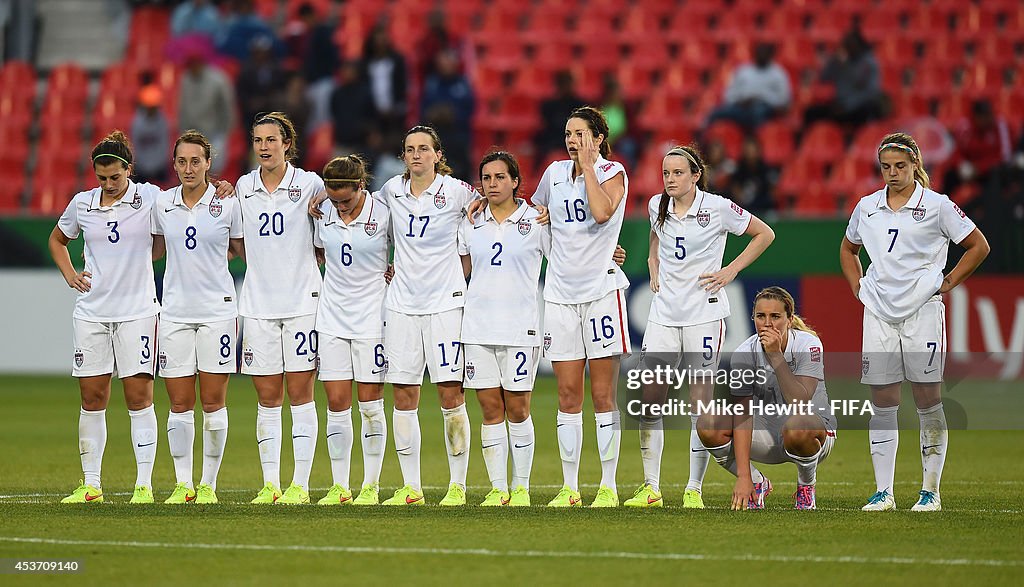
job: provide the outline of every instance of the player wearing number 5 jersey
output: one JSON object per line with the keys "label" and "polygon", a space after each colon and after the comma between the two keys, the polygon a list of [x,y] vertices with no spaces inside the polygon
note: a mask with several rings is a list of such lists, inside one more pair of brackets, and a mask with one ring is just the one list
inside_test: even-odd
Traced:
{"label": "player wearing number 5 jersey", "polygon": [[[291,121],[281,112],[258,115],[252,126],[252,146],[260,166],[238,180],[238,195],[242,210],[247,265],[239,307],[242,318],[242,373],[251,375],[259,400],[256,430],[264,483],[253,503],[308,504],[308,484],[318,433],[318,421],[313,396],[318,340],[314,326],[322,280],[315,258],[312,221],[306,213],[310,200],[325,188],[318,174],[298,169],[289,162],[297,155],[297,136]],[[292,418],[292,441],[295,466],[292,483],[283,494],[280,489],[281,414],[286,382]]]}
{"label": "player wearing number 5 jersey", "polygon": [[[713,377],[700,377],[697,372],[710,374],[717,370],[722,342],[725,335],[725,318],[730,315],[729,300],[723,288],[766,249],[774,238],[774,232],[766,224],[726,198],[706,192],[705,165],[698,150],[689,146],[677,146],[668,151],[663,160],[664,193],[653,196],[648,206],[651,225],[649,265],[654,295],[641,349],[648,368],[666,365],[674,369],[691,370],[689,390],[691,406],[711,402],[713,391]],[[664,504],[660,488],[660,468],[664,442],[663,426],[661,417],[645,416],[640,421],[640,442],[645,482],[625,504],[632,507],[660,507]],[[701,489],[708,462],[708,454],[698,437],[697,424],[698,414],[692,414],[689,453],[689,479],[682,498],[684,508],[703,508]],[[744,251],[724,268],[722,263],[728,234],[752,236]],[[646,404],[661,404],[667,399],[667,385],[644,385],[643,399]]]}
{"label": "player wearing number 5 jersey", "polygon": [[629,182],[622,164],[609,160],[608,123],[597,109],[584,106],[572,112],[565,125],[565,143],[570,159],[552,163],[543,174],[532,202],[549,207],[552,239],[544,293],[544,354],[551,359],[559,387],[557,434],[565,485],[548,506],[571,507],[581,505],[578,478],[583,431],[582,416],[585,366],[589,360],[599,453],[602,466],[602,482],[592,506],[613,508],[619,504],[615,479],[619,450],[619,416],[615,401],[615,387],[621,356],[630,353],[624,291],[630,283],[611,259],[622,224]]}
{"label": "player wearing number 5 jersey", "polygon": [[[111,375],[116,372],[122,382],[131,421],[131,436],[137,464],[137,474],[132,503],[153,503],[151,479],[157,444],[157,423],[152,403],[158,305],[152,263],[154,252],[150,214],[160,188],[150,184],[137,184],[131,181],[133,154],[129,141],[121,131],[114,131],[96,145],[91,154],[92,165],[100,186],[74,196],[49,237],[49,251],[69,286],[79,292],[74,311],[74,359],[72,374],[79,380],[82,402],[79,423],[79,444],[84,480],[63,503],[102,502],[101,467],[106,441],[105,409],[109,400]],[[81,235],[84,240],[85,268],[76,272],[66,245]],[[234,191],[226,182],[220,188],[226,195]]]}
{"label": "player wearing number 5 jersey", "polygon": [[[171,405],[167,423],[168,444],[175,468],[176,487],[165,503],[217,503],[216,481],[227,437],[228,417],[225,405],[229,374],[236,372],[237,314],[234,282],[228,270],[229,248],[235,256],[243,253],[243,229],[239,200],[216,198],[208,177],[213,155],[211,143],[198,131],[188,131],[177,139],[173,152],[175,170],[181,183],[178,187],[159,193],[152,215],[152,232],[157,248],[166,250],[167,264],[164,276],[163,306],[159,322],[158,370],[165,381]],[[199,487],[193,488],[192,475],[197,372],[203,419],[203,472]]]}
{"label": "player wearing number 5 jersey", "polygon": [[[364,190],[369,179],[364,161],[357,155],[333,158],[324,168],[323,176],[329,201],[320,204],[321,214],[314,225],[314,244],[325,252],[326,269],[316,322],[319,339],[319,378],[323,382],[328,404],[326,438],[334,482],[327,495],[317,502],[322,505],[376,505],[379,500],[379,481],[386,443],[387,427],[382,393],[387,364],[384,343],[384,301],[386,289],[385,273],[389,265],[390,213],[384,203]],[[356,382],[360,417],[364,476],[360,494],[353,500],[349,485],[350,459],[353,442],[352,409],[353,380]]]}
{"label": "player wearing number 5 jersey", "polygon": [[[886,135],[877,151],[884,187],[860,200],[853,212],[840,249],[841,268],[855,295],[864,305],[861,382],[871,387],[873,413],[869,425],[870,449],[876,481],[876,492],[862,509],[869,511],[896,510],[893,488],[895,462],[899,435],[897,417],[902,381],[910,380],[920,421],[920,440],[924,482],[913,511],[940,511],[939,485],[947,447],[947,426],[940,398],[945,355],[945,308],[940,296],[965,281],[990,252],[986,238],[949,198],[930,189],[919,147],[911,136],[901,133]],[[967,249],[957,264],[947,275],[943,275],[950,240]],[[872,263],[865,275],[858,255],[863,246]]]}

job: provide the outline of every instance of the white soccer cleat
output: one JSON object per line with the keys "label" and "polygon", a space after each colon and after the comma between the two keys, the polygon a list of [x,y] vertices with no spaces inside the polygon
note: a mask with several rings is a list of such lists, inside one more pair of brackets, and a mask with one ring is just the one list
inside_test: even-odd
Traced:
{"label": "white soccer cleat", "polygon": [[882,511],[897,510],[894,496],[887,489],[875,493],[868,501],[866,505],[862,507],[862,511]]}
{"label": "white soccer cleat", "polygon": [[924,511],[941,511],[941,502],[938,494],[930,491],[922,490],[919,492],[920,496],[918,501],[911,509],[911,511],[919,512]]}

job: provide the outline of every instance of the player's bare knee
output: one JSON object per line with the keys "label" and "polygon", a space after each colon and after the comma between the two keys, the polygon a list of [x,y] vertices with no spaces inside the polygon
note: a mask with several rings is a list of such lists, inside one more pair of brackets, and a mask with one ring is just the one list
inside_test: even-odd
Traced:
{"label": "player's bare knee", "polygon": [[731,441],[732,437],[732,423],[730,418],[721,415],[703,414],[698,418],[697,425],[697,433],[702,443],[706,446],[715,447],[724,445]]}
{"label": "player's bare knee", "polygon": [[438,388],[439,400],[442,408],[447,409],[454,409],[465,403],[464,391],[462,387],[461,383],[447,383],[445,384],[438,384]]}
{"label": "player's bare knee", "polygon": [[416,385],[396,385],[394,387],[394,397],[395,409],[402,411],[407,411],[414,410],[418,408],[420,392],[420,386]]}
{"label": "player's bare knee", "polygon": [[518,423],[523,422],[530,417],[529,393],[507,392],[505,402],[505,413],[509,422]]}

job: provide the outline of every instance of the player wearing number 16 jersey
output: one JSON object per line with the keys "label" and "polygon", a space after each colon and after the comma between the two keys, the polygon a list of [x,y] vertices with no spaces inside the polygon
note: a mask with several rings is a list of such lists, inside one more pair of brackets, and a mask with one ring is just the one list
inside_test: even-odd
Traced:
{"label": "player wearing number 16 jersey", "polygon": [[[178,187],[159,193],[152,215],[152,233],[158,248],[166,248],[167,263],[164,279],[163,306],[159,322],[158,363],[171,403],[167,424],[168,443],[175,468],[176,487],[165,503],[217,503],[216,481],[227,437],[228,416],[225,404],[229,374],[236,372],[237,314],[234,282],[228,270],[228,251],[241,256],[243,228],[239,200],[216,198],[208,176],[212,160],[212,146],[204,135],[190,130],[177,139],[173,152],[175,169],[181,183]],[[192,466],[197,372],[203,416],[203,474],[198,488],[193,487]]]}
{"label": "player wearing number 16 jersey", "polygon": [[[325,188],[317,174],[294,167],[290,162],[296,155],[297,136],[293,125],[284,114],[275,112],[258,116],[252,127],[252,146],[260,166],[238,180],[238,195],[242,210],[247,266],[238,313],[243,317],[242,373],[251,375],[259,400],[256,433],[265,484],[252,503],[309,503],[308,482],[318,434],[318,422],[313,392],[317,353],[317,334],[314,327],[322,280],[315,258],[312,221],[307,214],[308,202]],[[292,483],[282,496],[280,488],[281,412],[286,382],[292,417],[292,439],[295,468]]]}
{"label": "player wearing number 16 jersey", "polygon": [[[324,285],[317,313],[316,327],[319,338],[319,378],[323,382],[328,404],[326,438],[334,482],[327,495],[317,503],[324,505],[376,505],[379,500],[379,480],[386,442],[387,427],[382,393],[387,364],[384,343],[384,304],[390,240],[390,213],[384,203],[364,190],[369,178],[363,160],[357,155],[333,158],[324,168],[323,175],[329,200],[320,204],[321,216],[315,221],[314,240],[316,247],[323,249],[326,262]],[[353,380],[357,387],[364,471],[362,489],[353,501],[349,483],[353,429],[351,416]]]}
{"label": "player wearing number 16 jersey", "polygon": [[[885,187],[861,199],[854,209],[840,251],[840,264],[854,294],[864,305],[861,382],[871,387],[873,414],[869,423],[870,448],[877,489],[863,509],[867,511],[896,510],[893,486],[898,437],[897,415],[902,380],[910,380],[920,421],[920,438],[924,483],[913,511],[940,511],[939,485],[947,447],[947,427],[941,400],[945,347],[945,308],[940,295],[958,286],[979,266],[990,250],[984,235],[948,197],[931,190],[918,145],[910,135],[895,132],[883,138],[877,154]],[[943,275],[950,240],[967,250],[949,274]],[[858,254],[863,246],[872,262],[865,276]]]}

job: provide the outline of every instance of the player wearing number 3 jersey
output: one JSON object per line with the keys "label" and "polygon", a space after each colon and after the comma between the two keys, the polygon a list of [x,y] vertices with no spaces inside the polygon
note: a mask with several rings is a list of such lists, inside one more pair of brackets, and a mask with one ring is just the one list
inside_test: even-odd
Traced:
{"label": "player wearing number 3 jersey", "polygon": [[[898,437],[897,413],[903,379],[910,380],[920,420],[923,485],[913,511],[940,511],[939,485],[947,447],[947,426],[940,398],[945,354],[945,310],[941,296],[963,282],[985,258],[990,250],[984,235],[948,197],[931,190],[917,143],[908,134],[896,133],[885,136],[877,152],[884,188],[862,198],[853,211],[840,251],[841,268],[856,297],[864,304],[861,382],[871,387],[873,413],[869,425],[870,448],[876,481],[876,492],[862,509],[870,512],[896,509],[893,486]],[[967,250],[949,274],[943,275],[950,240]],[[872,262],[865,276],[859,257],[860,248],[866,249]]]}

